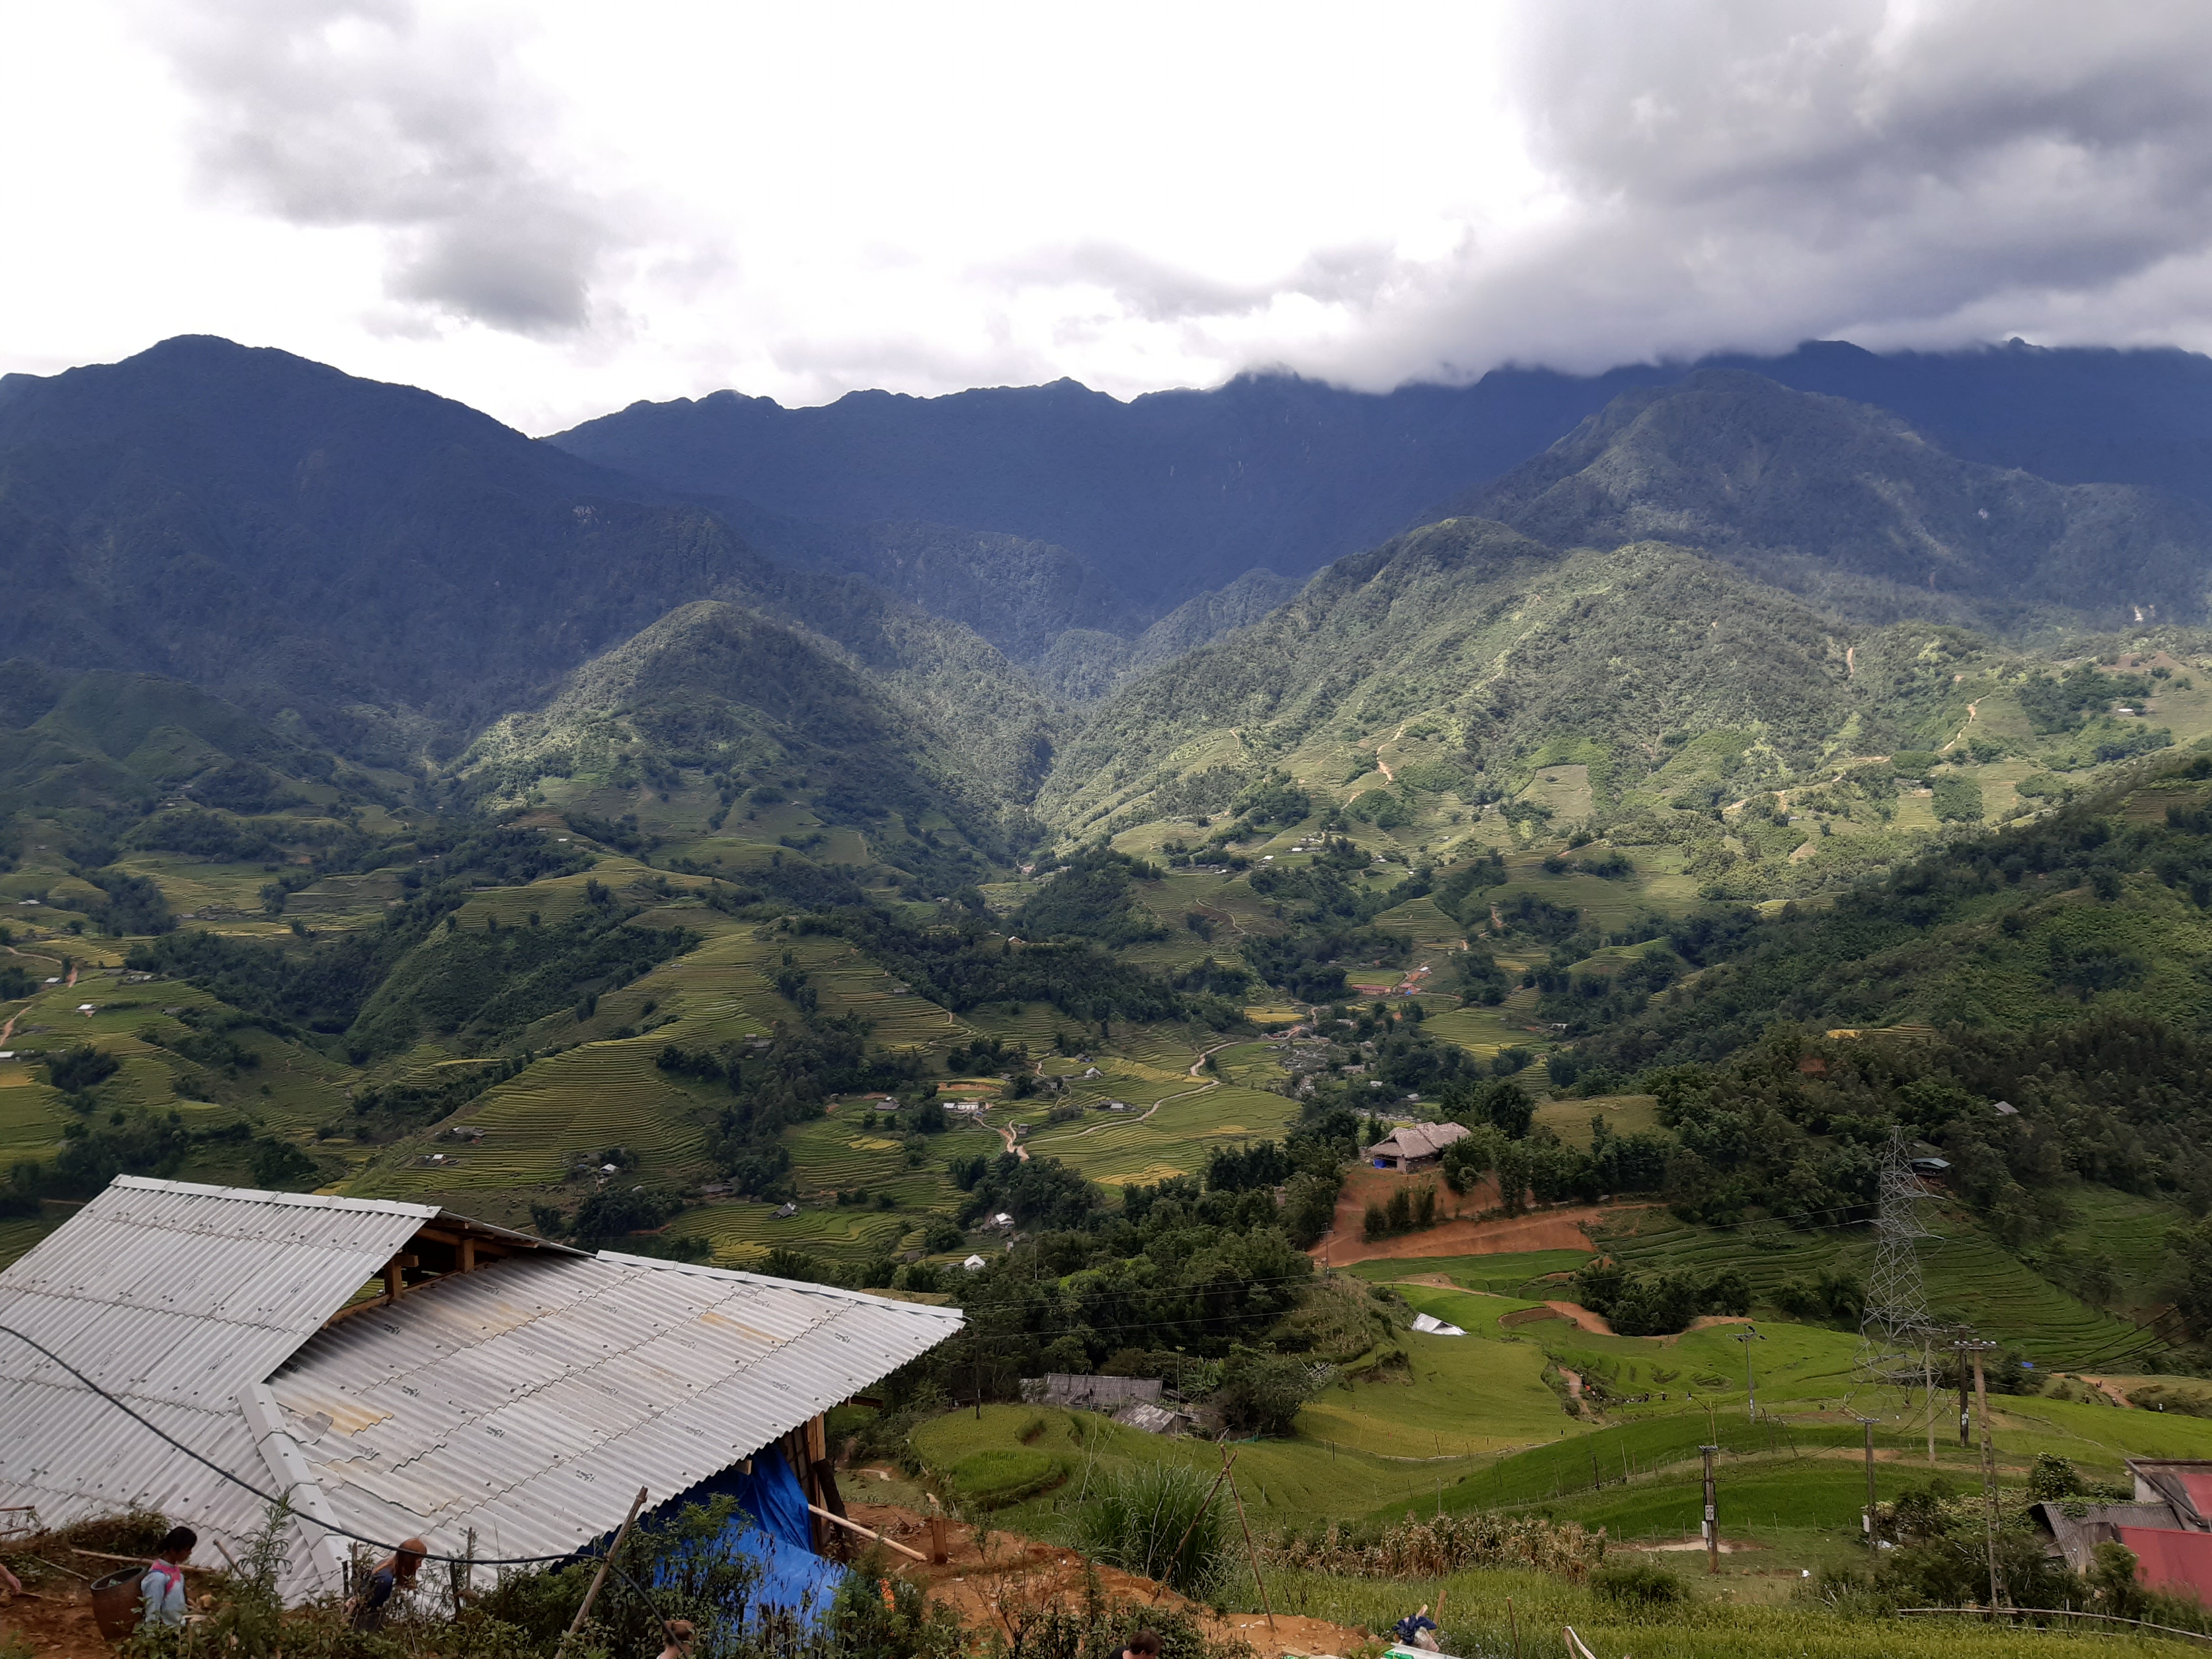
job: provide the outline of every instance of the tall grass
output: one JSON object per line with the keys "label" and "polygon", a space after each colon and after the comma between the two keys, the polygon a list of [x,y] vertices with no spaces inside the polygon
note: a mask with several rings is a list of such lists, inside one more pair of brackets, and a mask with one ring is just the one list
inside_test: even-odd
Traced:
{"label": "tall grass", "polygon": [[[1275,1612],[1306,1615],[1381,1633],[1424,1602],[1439,1620],[1442,1649],[1463,1659],[1565,1659],[1563,1632],[1570,1625],[1601,1659],[1748,1659],[1758,1655],[1805,1659],[2024,1659],[2113,1649],[2141,1651],[2149,1645],[2132,1638],[2007,1628],[1966,1618],[1936,1620],[1859,1615],[1847,1606],[1809,1596],[1779,1605],[1747,1605],[1711,1597],[1692,1574],[1685,1576],[1686,1602],[1643,1607],[1546,1572],[1479,1568],[1443,1577],[1389,1580],[1280,1569],[1269,1571],[1267,1583]],[[1230,1579],[1223,1597],[1235,1612],[1256,1614],[1261,1609],[1248,1575]],[[2179,1654],[2182,1646],[2158,1642],[2154,1650]]]}
{"label": "tall grass", "polygon": [[1162,1463],[1133,1467],[1107,1477],[1075,1513],[1073,1532],[1077,1547],[1100,1560],[1137,1575],[1162,1581],[1178,1592],[1199,1599],[1209,1598],[1234,1572],[1226,1492],[1208,1495],[1213,1480],[1185,1465]]}

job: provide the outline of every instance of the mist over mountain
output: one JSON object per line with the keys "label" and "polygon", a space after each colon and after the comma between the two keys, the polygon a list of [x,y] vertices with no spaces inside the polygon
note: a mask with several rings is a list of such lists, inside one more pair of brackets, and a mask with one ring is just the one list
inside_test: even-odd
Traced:
{"label": "mist over mountain", "polygon": [[1786,386],[1879,405],[1961,459],[2029,471],[2060,483],[2133,483],[2212,499],[2212,359],[2185,351],[2002,347],[1950,353],[1872,354],[1844,343],[1812,343],[1782,356],[1626,366],[1595,377],[1502,368],[1463,388],[1416,385],[1376,396],[1281,375],[1244,375],[1213,391],[1158,392],[1123,403],[1073,384],[989,389],[933,398],[857,392],[824,407],[792,409],[733,393],[632,406],[550,439],[569,453],[684,493],[744,497],[774,513],[829,521],[922,520],[1042,540],[1079,556],[1152,617],[1259,566],[1296,577],[1413,526],[1547,448],[1627,390],[1674,384],[1703,367],[1747,368]]}

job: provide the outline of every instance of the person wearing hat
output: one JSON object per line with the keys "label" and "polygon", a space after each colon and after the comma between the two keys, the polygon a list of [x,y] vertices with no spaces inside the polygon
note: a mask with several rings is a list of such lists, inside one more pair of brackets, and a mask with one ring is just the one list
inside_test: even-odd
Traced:
{"label": "person wearing hat", "polygon": [[666,1643],[659,1659],[690,1659],[695,1632],[693,1625],[688,1620],[678,1619],[664,1621]]}

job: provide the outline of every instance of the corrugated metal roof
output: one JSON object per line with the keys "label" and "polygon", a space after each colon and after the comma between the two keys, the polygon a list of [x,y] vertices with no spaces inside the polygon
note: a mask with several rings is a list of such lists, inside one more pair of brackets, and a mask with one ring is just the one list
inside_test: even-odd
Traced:
{"label": "corrugated metal roof", "polygon": [[753,1275],[605,1252],[589,1261],[516,1258],[416,1292],[398,1309],[357,1316],[313,1338],[270,1382],[270,1390],[333,1512],[358,1530],[396,1537],[395,1527],[458,1548],[471,1528],[481,1555],[548,1554],[576,1549],[614,1527],[640,1486],[661,1502],[764,1446],[949,1337],[963,1322],[957,1311]]}
{"label": "corrugated metal roof", "polygon": [[[122,1176],[0,1275],[0,1322],[51,1349],[185,1444],[265,1491],[276,1485],[236,1407],[240,1389],[266,1376],[349,1299],[437,1210],[422,1206],[216,1188]],[[0,1503],[35,1504],[48,1525],[143,1504],[185,1519],[235,1548],[261,1524],[261,1502],[191,1461],[33,1350],[0,1336]],[[301,1542],[296,1567],[310,1572]]]}
{"label": "corrugated metal roof", "polygon": [[[457,1553],[473,1528],[479,1557],[564,1554],[613,1528],[640,1485],[664,1501],[856,1393],[958,1329],[957,1312],[839,1290],[608,1252],[592,1257],[422,1206],[121,1178],[0,1276],[0,1321],[44,1344],[186,1445],[262,1491],[290,1491],[298,1510],[388,1542],[415,1533]],[[261,1500],[201,1467],[30,1348],[0,1337],[0,1503],[33,1504],[50,1525],[143,1504],[238,1548],[263,1522]],[[399,1304],[325,1322],[421,1228],[432,1223],[538,1247],[415,1288]],[[294,1596],[334,1589],[344,1553],[322,1528],[293,1523],[285,1588]]]}

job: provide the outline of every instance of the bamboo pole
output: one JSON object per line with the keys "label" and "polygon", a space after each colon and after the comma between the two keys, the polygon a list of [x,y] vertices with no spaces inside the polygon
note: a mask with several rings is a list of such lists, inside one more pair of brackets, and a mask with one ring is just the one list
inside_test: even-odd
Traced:
{"label": "bamboo pole", "polygon": [[563,1649],[579,1632],[587,1618],[611,1565],[647,1496],[647,1488],[641,1487],[589,1587],[585,1597],[560,1644]]}
{"label": "bamboo pole", "polygon": [[[1226,1451],[1223,1469],[1216,1477],[1203,1502],[1169,1557],[1164,1571],[1170,1568],[1197,1526],[1209,1510],[1237,1454]],[[1155,1589],[1148,1605],[1156,1605],[1160,1593],[1165,1586],[1164,1578],[1155,1581]]]}
{"label": "bamboo pole", "polygon": [[1255,1546],[1251,1535],[1240,1494],[1224,1457],[1224,1477],[1235,1503],[1255,1581],[1262,1599],[1263,1607],[1271,1633],[1276,1630],[1275,1620],[1261,1570]]}
{"label": "bamboo pole", "polygon": [[847,1517],[838,1516],[821,1506],[810,1502],[807,1506],[811,1513],[833,1524],[882,1544],[917,1561],[927,1563],[929,1559],[922,1553]]}

